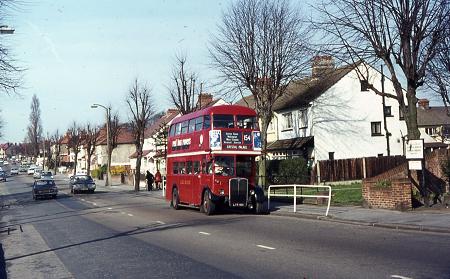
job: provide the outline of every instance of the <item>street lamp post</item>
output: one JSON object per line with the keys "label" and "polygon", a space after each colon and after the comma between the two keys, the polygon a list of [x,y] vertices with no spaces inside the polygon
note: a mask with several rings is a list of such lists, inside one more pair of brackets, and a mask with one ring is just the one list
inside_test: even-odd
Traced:
{"label": "street lamp post", "polygon": [[111,146],[110,124],[110,108],[107,107],[100,104],[94,104],[90,106],[92,107],[90,108],[95,108],[100,107],[104,108],[106,112],[106,127],[107,147],[107,175],[105,183],[105,186],[110,186],[111,180],[111,174],[110,170],[111,158],[110,154]]}

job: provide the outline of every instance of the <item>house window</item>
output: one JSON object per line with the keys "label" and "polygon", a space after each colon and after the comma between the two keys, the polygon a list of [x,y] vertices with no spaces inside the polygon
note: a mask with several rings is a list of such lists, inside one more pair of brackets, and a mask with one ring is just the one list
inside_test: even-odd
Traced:
{"label": "house window", "polygon": [[361,91],[368,91],[368,81],[366,80],[361,80],[360,83],[361,87]]}
{"label": "house window", "polygon": [[384,115],[387,117],[392,117],[393,115],[392,116],[391,106],[384,106]]}
{"label": "house window", "polygon": [[433,127],[428,127],[430,128],[425,128],[425,130],[426,134],[431,135],[436,135],[437,133],[437,129]]}
{"label": "house window", "polygon": [[292,113],[293,112],[291,112],[283,114],[284,121],[283,122],[283,130],[293,129],[291,128],[293,128]]}
{"label": "house window", "polygon": [[381,122],[371,122],[371,132],[372,136],[380,136],[381,134]]}
{"label": "house window", "polygon": [[308,124],[307,111],[307,109],[303,109],[299,111],[299,129],[302,129],[307,128]]}

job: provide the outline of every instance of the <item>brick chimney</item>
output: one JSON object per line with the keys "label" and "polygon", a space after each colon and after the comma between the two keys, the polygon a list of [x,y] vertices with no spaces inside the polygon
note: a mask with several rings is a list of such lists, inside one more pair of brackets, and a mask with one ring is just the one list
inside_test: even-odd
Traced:
{"label": "brick chimney", "polygon": [[198,97],[197,105],[198,106],[196,107],[200,109],[205,107],[214,100],[212,94],[206,93],[200,93]]}
{"label": "brick chimney", "polygon": [[425,110],[429,109],[429,100],[427,99],[419,99],[418,102],[418,107]]}
{"label": "brick chimney", "polygon": [[329,73],[335,69],[335,65],[334,58],[331,56],[325,55],[327,56],[316,56],[313,58],[312,65],[312,77],[314,78],[318,78],[324,76]]}
{"label": "brick chimney", "polygon": [[176,108],[169,108],[166,113],[168,116],[170,114],[179,112],[180,111]]}

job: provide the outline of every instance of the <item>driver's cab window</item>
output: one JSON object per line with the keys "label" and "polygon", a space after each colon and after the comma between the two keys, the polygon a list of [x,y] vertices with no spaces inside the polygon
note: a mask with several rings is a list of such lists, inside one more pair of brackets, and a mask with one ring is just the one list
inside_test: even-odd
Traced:
{"label": "driver's cab window", "polygon": [[234,158],[231,156],[216,156],[218,157],[215,157],[213,168],[214,166],[214,174],[218,175],[227,176],[233,176],[234,174]]}

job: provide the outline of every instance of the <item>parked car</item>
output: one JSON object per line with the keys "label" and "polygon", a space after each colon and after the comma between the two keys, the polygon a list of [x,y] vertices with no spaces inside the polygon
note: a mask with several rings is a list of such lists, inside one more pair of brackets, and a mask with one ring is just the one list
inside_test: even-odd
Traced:
{"label": "parked car", "polygon": [[35,179],[39,179],[41,178],[42,170],[37,168],[34,170],[33,178]]}
{"label": "parked car", "polygon": [[54,180],[44,180],[40,179],[42,180],[36,180],[33,185],[32,190],[32,195],[34,200],[35,200],[40,197],[48,197],[57,198],[58,190]]}
{"label": "parked car", "polygon": [[69,188],[70,188],[70,192],[75,194],[82,191],[86,191],[92,193],[95,191],[96,187],[95,183],[91,176],[85,175],[75,175],[70,177]]}
{"label": "parked car", "polygon": [[27,171],[28,176],[29,175],[33,175],[34,173],[34,169],[35,171],[36,166],[30,166]]}
{"label": "parked car", "polygon": [[53,175],[51,171],[46,171],[48,172],[42,172],[41,175],[41,179],[46,180],[52,180],[54,179]]}
{"label": "parked car", "polygon": [[4,171],[0,168],[0,181],[2,181],[6,182],[6,172]]}
{"label": "parked car", "polygon": [[19,168],[19,172],[22,173],[26,173],[28,169],[28,167],[23,165],[22,164]]}
{"label": "parked car", "polygon": [[10,175],[18,175],[19,173],[19,169],[16,167],[11,167],[10,171]]}

